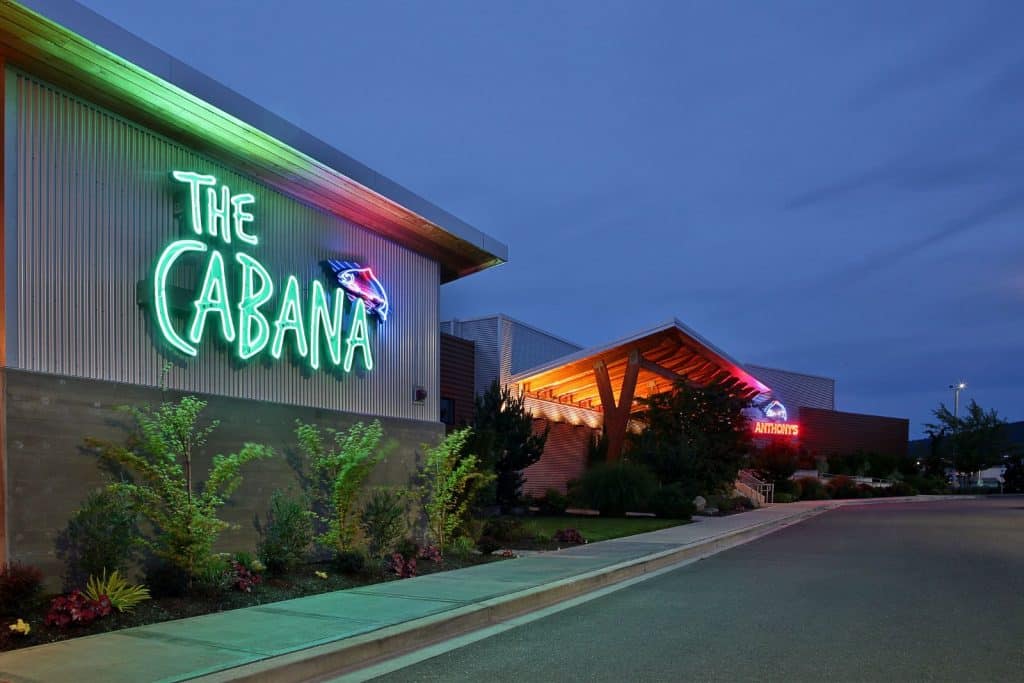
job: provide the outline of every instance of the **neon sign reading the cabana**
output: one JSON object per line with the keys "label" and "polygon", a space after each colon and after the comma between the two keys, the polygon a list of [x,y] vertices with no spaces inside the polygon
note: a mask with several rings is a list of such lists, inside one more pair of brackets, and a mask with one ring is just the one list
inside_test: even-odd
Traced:
{"label": "neon sign reading the cabana", "polygon": [[[189,357],[197,356],[207,328],[215,328],[221,341],[230,347],[240,361],[266,354],[279,360],[287,347],[314,370],[326,364],[351,372],[358,354],[366,371],[374,369],[368,315],[384,323],[390,310],[387,294],[371,269],[352,262],[328,261],[324,266],[330,276],[330,292],[318,279],[311,282],[304,302],[298,277],[289,274],[280,288],[268,270],[258,259],[242,250],[259,246],[259,238],[248,229],[254,221],[255,196],[248,193],[232,194],[227,185],[219,184],[215,176],[188,171],[173,171],[171,175],[187,191],[186,232],[192,236],[168,243],[155,262],[149,286],[151,307],[160,336],[175,350]],[[180,306],[168,281],[183,259],[200,255],[205,261],[201,283],[191,303]],[[176,328],[171,311],[176,309],[187,314],[188,322],[182,330]],[[233,291],[228,286],[228,264],[233,266],[232,280],[238,283]],[[221,252],[234,242],[233,258]],[[276,307],[270,300],[280,291]]]}

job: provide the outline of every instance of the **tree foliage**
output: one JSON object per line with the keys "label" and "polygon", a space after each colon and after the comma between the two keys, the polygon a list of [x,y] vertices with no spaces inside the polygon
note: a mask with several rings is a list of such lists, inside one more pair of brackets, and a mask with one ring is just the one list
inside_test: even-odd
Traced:
{"label": "tree foliage", "polygon": [[86,441],[102,457],[126,468],[137,476],[137,481],[110,484],[111,491],[130,496],[143,516],[153,525],[155,533],[142,541],[155,555],[183,571],[190,580],[204,572],[211,559],[212,547],[219,534],[231,526],[218,517],[218,512],[242,481],[241,468],[248,463],[272,455],[271,448],[246,442],[238,453],[214,456],[209,470],[201,486],[194,482],[193,461],[219,423],[215,420],[204,426],[197,424],[206,402],[188,395],[177,401],[163,402],[156,409],[126,407],[135,420],[135,430],[125,445],[90,439]]}
{"label": "tree foliage", "polygon": [[462,524],[468,507],[469,498],[466,494],[470,486],[479,486],[494,477],[477,470],[478,460],[476,455],[463,453],[473,431],[467,428],[453,432],[445,437],[436,447],[425,446],[425,461],[421,473],[420,493],[427,520],[428,532],[434,543],[443,550],[451,541],[453,532]]}
{"label": "tree foliage", "polygon": [[345,430],[321,429],[316,425],[296,421],[296,434],[300,450],[307,459],[319,484],[316,494],[320,497],[320,509],[324,511],[319,517],[326,527],[317,540],[319,544],[341,553],[355,549],[360,534],[359,497],[363,484],[375,466],[385,455],[381,447],[383,431],[379,421],[375,420],[369,424],[357,423]]}
{"label": "tree foliage", "polygon": [[762,479],[777,484],[787,480],[797,471],[799,464],[800,454],[797,448],[786,442],[777,440],[772,440],[764,446],[753,451],[750,458],[750,467],[758,473]]}
{"label": "tree foliage", "polygon": [[742,411],[749,404],[746,400],[719,386],[697,387],[681,382],[671,391],[640,400],[645,428],[640,434],[632,436],[628,457],[649,467],[662,484],[680,483],[690,495],[713,493],[722,490],[731,490],[742,461],[750,451],[751,443],[748,425]]}
{"label": "tree foliage", "polygon": [[933,453],[960,473],[972,473],[1000,464],[1006,446],[1004,430],[1005,422],[994,409],[986,411],[972,398],[963,416],[955,416],[943,403],[932,412],[937,422],[924,425],[931,442]]}
{"label": "tree foliage", "polygon": [[481,470],[495,473],[495,501],[506,510],[519,502],[524,481],[522,470],[538,461],[542,455],[548,434],[547,430],[542,434],[533,434],[533,418],[524,406],[524,399],[513,394],[507,387],[503,388],[495,381],[475,402],[472,432],[468,442],[469,451],[477,455],[481,463]]}

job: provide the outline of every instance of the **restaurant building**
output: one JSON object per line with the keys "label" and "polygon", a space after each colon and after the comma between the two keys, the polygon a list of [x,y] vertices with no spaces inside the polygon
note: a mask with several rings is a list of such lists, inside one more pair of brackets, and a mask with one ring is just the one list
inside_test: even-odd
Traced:
{"label": "restaurant building", "polygon": [[[524,471],[526,495],[542,496],[549,487],[564,491],[568,482],[579,478],[586,469],[590,445],[602,430],[607,440],[609,460],[622,456],[628,431],[642,428],[637,418],[638,400],[667,391],[680,381],[700,386],[721,385],[752,404],[746,411],[755,445],[784,439],[817,459],[863,451],[905,456],[909,420],[835,411],[835,379],[741,363],[679,320],[673,319],[604,344],[586,348],[502,314],[466,320],[451,320],[441,323],[442,332],[474,343],[474,391],[479,394],[495,381],[524,396],[524,403],[534,416],[536,432],[549,431],[542,459]],[[442,396],[442,401],[467,402],[468,390],[463,386],[461,398]]]}
{"label": "restaurant building", "polygon": [[295,419],[335,428],[374,418],[381,420],[391,455],[373,476],[379,482],[407,483],[417,448],[440,438],[439,286],[506,260],[506,246],[74,2],[0,3],[3,271],[0,281],[0,473],[0,557],[55,569],[55,536],[87,494],[106,481],[94,455],[82,449],[84,437],[123,440],[129,421],[119,405],[150,405],[188,393],[209,401],[207,417],[221,422],[195,466],[204,473],[212,454],[238,451],[244,441],[270,445],[281,457],[252,464],[225,515],[240,527],[224,535],[224,544],[235,549],[253,545],[253,517],[264,512],[271,490],[297,485],[293,432]]}

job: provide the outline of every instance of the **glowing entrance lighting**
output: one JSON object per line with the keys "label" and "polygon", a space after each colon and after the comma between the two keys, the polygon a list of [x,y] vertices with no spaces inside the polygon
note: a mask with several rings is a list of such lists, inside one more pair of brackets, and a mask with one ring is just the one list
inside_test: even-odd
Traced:
{"label": "glowing entrance lighting", "polygon": [[799,423],[753,421],[753,432],[755,435],[778,436],[799,436]]}
{"label": "glowing entrance lighting", "polygon": [[[331,289],[315,279],[304,287],[296,275],[286,275],[284,288],[276,287],[271,273],[257,258],[241,250],[260,245],[258,237],[245,228],[257,220],[252,210],[256,199],[251,193],[234,194],[214,176],[188,171],[172,171],[172,178],[185,186],[188,208],[182,213],[185,231],[200,239],[177,239],[165,247],[155,263],[149,285],[150,306],[160,336],[176,351],[193,358],[213,327],[220,342],[232,349],[239,360],[248,360],[265,353],[272,359],[280,359],[288,347],[294,360],[304,360],[314,370],[320,369],[323,355],[328,366],[351,372],[358,354],[366,371],[374,368],[369,312],[382,324],[389,314],[389,303],[386,291],[371,269],[349,261],[328,260]],[[190,302],[181,301],[182,287],[171,287],[176,272],[202,273],[202,279]],[[188,315],[188,322],[178,331],[172,313]],[[276,315],[271,315],[262,307],[276,308]],[[303,306],[303,293],[308,293],[308,306]],[[271,301],[279,291],[277,303]]]}

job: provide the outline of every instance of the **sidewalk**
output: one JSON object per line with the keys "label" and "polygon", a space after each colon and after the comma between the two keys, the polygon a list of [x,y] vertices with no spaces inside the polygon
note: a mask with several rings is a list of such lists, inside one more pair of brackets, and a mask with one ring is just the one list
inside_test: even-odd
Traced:
{"label": "sidewalk", "polygon": [[[872,501],[821,501],[772,506],[738,515],[699,519],[693,524],[458,570],[118,631],[29,648],[0,655],[0,680],[17,682],[42,681],[116,682],[177,681],[211,675],[211,680],[300,680],[389,657],[576,596],[687,559],[709,555],[837,507]],[[923,496],[910,499],[874,499],[877,503],[936,500],[942,497]]]}

